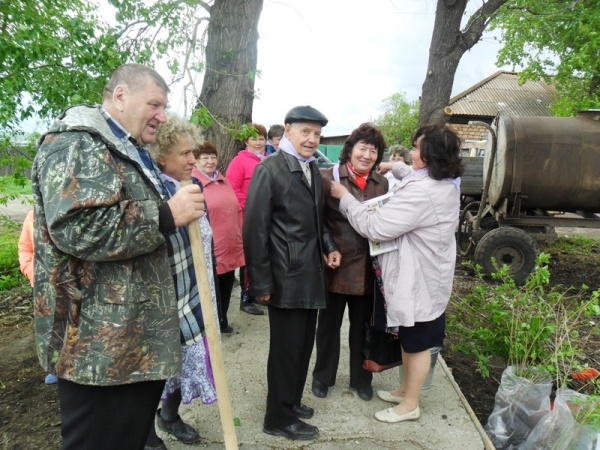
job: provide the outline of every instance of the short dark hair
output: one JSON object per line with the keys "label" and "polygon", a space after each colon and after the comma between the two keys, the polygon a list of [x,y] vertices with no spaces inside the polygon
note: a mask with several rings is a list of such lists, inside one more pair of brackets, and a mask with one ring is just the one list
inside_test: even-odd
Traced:
{"label": "short dark hair", "polygon": [[415,146],[418,139],[422,137],[419,147],[421,160],[425,163],[429,171],[430,177],[436,180],[440,180],[448,178],[457,178],[463,174],[464,168],[460,156],[461,141],[457,134],[447,125],[439,123],[432,123],[423,125],[417,129],[412,138],[412,145]]}
{"label": "short dark hair", "polygon": [[349,161],[352,150],[357,143],[362,142],[372,145],[377,148],[378,154],[376,162],[371,171],[375,170],[377,166],[381,163],[386,145],[383,135],[380,129],[371,123],[364,123],[354,130],[346,140],[340,154],[340,163],[344,164]]}
{"label": "short dark hair", "polygon": [[212,155],[218,156],[218,154],[216,146],[210,141],[203,141],[205,142],[193,150],[194,157],[197,159],[202,155],[205,154],[214,154]]}
{"label": "short dark hair", "polygon": [[104,100],[107,100],[112,94],[115,88],[120,85],[126,85],[131,91],[135,91],[138,87],[142,86],[147,79],[154,81],[159,86],[167,93],[170,91],[166,82],[162,76],[155,70],[151,67],[135,63],[128,63],[117,68],[104,88],[103,95]]}
{"label": "short dark hair", "polygon": [[283,125],[277,124],[275,124],[270,127],[267,134],[267,138],[270,140],[275,137],[282,137],[284,133],[285,129]]}

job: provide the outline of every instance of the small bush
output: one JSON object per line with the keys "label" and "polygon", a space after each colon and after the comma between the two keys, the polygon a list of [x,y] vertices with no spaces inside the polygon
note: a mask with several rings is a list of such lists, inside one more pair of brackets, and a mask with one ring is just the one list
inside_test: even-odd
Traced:
{"label": "small bush", "polygon": [[489,376],[488,361],[493,356],[499,356],[510,365],[525,367],[535,367],[556,377],[558,385],[564,385],[575,369],[581,367],[578,363],[587,338],[579,332],[585,326],[589,333],[598,331],[592,319],[596,319],[600,311],[598,304],[599,290],[590,294],[584,285],[578,293],[571,289],[548,286],[550,275],[547,264],[551,256],[542,252],[537,259],[537,267],[523,286],[516,286],[510,275],[508,265],[501,268],[493,275],[495,282],[485,282],[479,268],[475,267],[480,281],[472,293],[463,298],[452,298],[455,313],[448,317],[448,331],[461,337],[456,349],[477,357],[482,376]]}
{"label": "small bush", "polygon": [[21,230],[21,225],[5,218],[0,218],[0,292],[9,289],[13,288],[25,281],[25,277],[21,273],[19,269],[18,254],[18,241]]}

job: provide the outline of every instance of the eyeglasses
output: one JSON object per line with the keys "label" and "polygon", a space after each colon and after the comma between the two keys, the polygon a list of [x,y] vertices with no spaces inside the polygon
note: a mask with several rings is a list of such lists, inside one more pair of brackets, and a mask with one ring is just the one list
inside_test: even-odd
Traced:
{"label": "eyeglasses", "polygon": [[217,157],[214,155],[204,155],[200,156],[199,160],[204,162],[212,160],[217,160]]}

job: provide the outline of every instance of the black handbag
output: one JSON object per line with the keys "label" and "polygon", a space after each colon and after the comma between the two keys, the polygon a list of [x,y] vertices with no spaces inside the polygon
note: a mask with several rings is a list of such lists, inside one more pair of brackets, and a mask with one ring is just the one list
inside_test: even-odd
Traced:
{"label": "black handbag", "polygon": [[372,325],[366,324],[365,340],[363,350],[364,357],[363,362],[363,369],[372,372],[379,372],[401,365],[402,361],[400,341],[397,336],[375,329]]}
{"label": "black handbag", "polygon": [[386,320],[385,301],[383,285],[381,277],[381,270],[377,258],[373,257],[372,262],[374,270],[374,284],[373,313],[370,323],[365,323],[365,338],[363,348],[363,369],[372,372],[380,372],[398,366],[402,364],[401,347],[399,337],[386,332]]}

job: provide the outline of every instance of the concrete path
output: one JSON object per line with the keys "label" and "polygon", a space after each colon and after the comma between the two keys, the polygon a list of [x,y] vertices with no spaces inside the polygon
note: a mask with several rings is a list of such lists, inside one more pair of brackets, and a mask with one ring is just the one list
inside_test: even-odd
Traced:
{"label": "concrete path", "polygon": [[[308,422],[320,428],[320,435],[315,441],[294,441],[262,433],[262,427],[266,397],[266,366],[269,331],[267,316],[251,316],[239,311],[239,287],[235,286],[229,315],[230,321],[235,330],[235,334],[222,336],[223,356],[234,417],[239,419],[240,425],[236,427],[238,446],[244,449],[401,449],[406,450],[441,449],[474,450],[494,448],[482,435],[483,431],[443,361],[443,349],[436,368],[432,386],[423,392],[421,403],[422,416],[419,421],[394,424],[381,423],[374,418],[374,413],[392,405],[375,397],[368,403],[349,390],[348,349],[347,342],[343,344],[336,386],[331,389],[326,399],[315,398],[310,391],[310,372],[304,396],[303,402],[315,409],[315,416]],[[217,405],[205,406],[196,401],[181,408],[182,417],[197,428],[203,439],[195,448],[223,449],[224,443]],[[374,375],[373,390],[396,388],[399,376],[398,369],[392,369]],[[182,450],[191,448],[160,433],[170,450]],[[346,337],[348,329],[346,320],[342,332]],[[314,353],[310,371],[314,364]]]}

